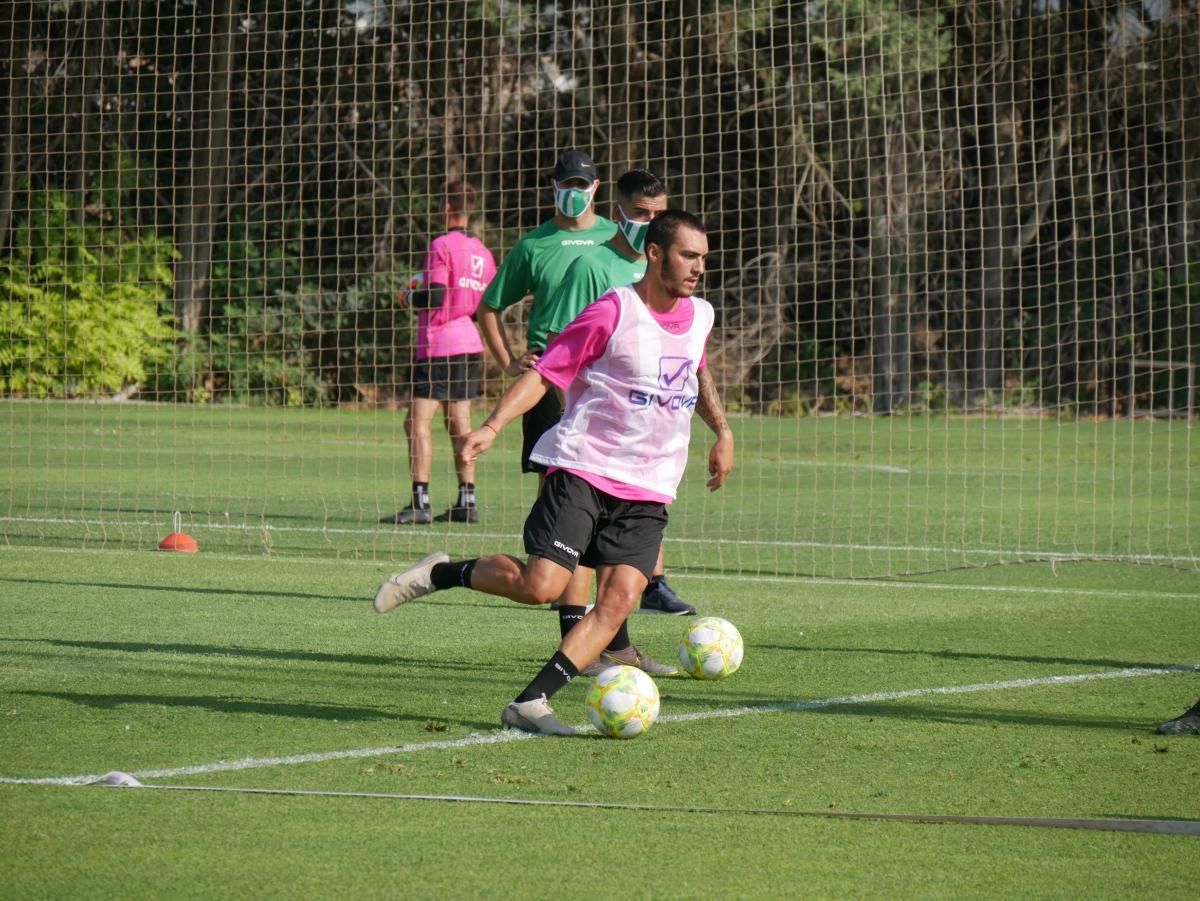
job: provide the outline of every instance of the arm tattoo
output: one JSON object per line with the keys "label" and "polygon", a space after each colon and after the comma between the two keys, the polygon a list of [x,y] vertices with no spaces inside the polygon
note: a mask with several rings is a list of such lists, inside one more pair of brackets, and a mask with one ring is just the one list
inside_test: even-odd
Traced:
{"label": "arm tattoo", "polygon": [[698,388],[697,413],[716,435],[729,428],[719,394],[712,377],[707,368],[698,371]]}

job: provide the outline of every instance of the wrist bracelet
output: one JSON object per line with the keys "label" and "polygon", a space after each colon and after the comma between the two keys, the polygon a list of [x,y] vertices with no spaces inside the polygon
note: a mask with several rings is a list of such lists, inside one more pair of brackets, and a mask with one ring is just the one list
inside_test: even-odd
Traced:
{"label": "wrist bracelet", "polygon": [[492,430],[494,434],[498,436],[498,430],[493,426],[486,422],[485,422],[480,426]]}

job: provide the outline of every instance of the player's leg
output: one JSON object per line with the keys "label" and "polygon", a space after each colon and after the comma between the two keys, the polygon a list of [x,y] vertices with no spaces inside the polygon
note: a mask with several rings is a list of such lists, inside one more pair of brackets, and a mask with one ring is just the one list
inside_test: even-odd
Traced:
{"label": "player's leg", "polygon": [[621,564],[614,566],[601,566],[597,568],[597,586],[596,603],[575,628],[564,638],[560,649],[567,658],[581,670],[600,656],[629,616],[636,610],[638,602],[648,580],[644,574],[632,566]]}
{"label": "player's leg", "polygon": [[559,612],[560,637],[564,637],[584,616],[591,601],[592,586],[595,572],[593,568],[582,566],[577,567],[562,596],[556,600],[556,606]]}
{"label": "player's leg", "polygon": [[[611,665],[620,664],[635,666],[652,675],[673,675],[679,671],[675,665],[660,663],[633,645],[629,635],[627,622],[621,622],[610,642],[599,656],[583,669],[583,675],[595,675]],[[580,565],[573,575],[562,597],[558,599],[560,634],[563,638],[585,617],[590,599],[594,572],[592,568]]]}
{"label": "player's leg", "polygon": [[420,523],[431,523],[433,518],[429,494],[429,487],[432,465],[432,421],[440,405],[439,400],[423,397],[414,397],[410,402],[404,425],[408,448],[410,474],[412,479],[411,498],[408,506],[394,514],[383,518],[381,522],[397,524]]}
{"label": "player's leg", "polygon": [[478,511],[475,494],[475,464],[466,462],[462,459],[461,450],[463,442],[471,430],[471,402],[479,393],[480,378],[482,373],[482,354],[462,354],[448,359],[447,388],[447,402],[445,410],[445,425],[454,450],[455,467],[458,478],[458,495],[456,501],[446,511],[435,518],[435,522],[451,522],[474,523],[478,521]]}
{"label": "player's leg", "polygon": [[[533,605],[548,604],[563,593],[572,571],[557,561],[531,555],[526,564],[509,554],[478,558],[471,570],[457,577],[458,587],[468,587],[477,591],[510,599],[518,603]],[[440,573],[433,573],[436,586]],[[457,587],[453,585],[443,583],[444,587]],[[446,564],[450,569],[456,564]]]}
{"label": "player's leg", "polygon": [[525,523],[524,541],[529,560],[528,565],[509,555],[499,555],[452,562],[445,553],[431,554],[409,569],[392,575],[379,589],[375,598],[375,610],[384,612],[434,591],[460,587],[473,589],[528,604],[547,604],[561,595],[580,559],[581,549],[589,547],[596,522],[594,492],[586,483],[563,472],[552,474],[542,496],[535,502]]}
{"label": "player's leg", "polygon": [[575,730],[559,721],[548,701],[600,654],[636,607],[647,581],[646,575],[632,566],[621,564],[616,566],[600,566],[597,570],[597,599],[593,607],[563,640],[558,650],[519,695],[503,709],[501,722],[505,727],[538,733],[573,736]]}
{"label": "player's leg", "polygon": [[554,473],[548,482],[547,493],[556,490],[555,479],[561,475],[580,496],[590,493],[597,525],[592,540],[581,555],[581,563],[597,567],[597,603],[564,638],[558,650],[520,694],[504,709],[502,725],[527,731],[554,734],[573,734],[574,730],[558,721],[548,700],[602,652],[634,609],[648,581],[667,520],[666,508],[661,504],[623,501],[598,491],[582,480],[564,473]]}
{"label": "player's leg", "polygon": [[[562,403],[557,391],[548,391],[533,408],[524,414],[522,420],[522,440],[521,465],[523,473],[535,473],[538,478],[538,496],[542,496],[545,486],[547,466],[531,459],[532,452],[539,439],[557,424],[562,414]],[[580,576],[580,580],[571,591],[569,598],[556,599],[551,606],[559,614],[560,635],[564,635],[585,614],[590,596],[590,575],[586,585],[581,581],[584,577]]]}
{"label": "player's leg", "polygon": [[668,584],[666,580],[663,548],[660,546],[654,573],[641,599],[641,610],[645,612],[680,616],[693,615],[697,612],[694,607],[682,600]]}
{"label": "player's leg", "polygon": [[462,459],[461,450],[463,442],[471,430],[471,402],[467,400],[447,402],[444,417],[446,429],[453,447],[456,473],[458,478],[458,495],[454,504],[443,513],[434,518],[437,522],[451,522],[474,523],[478,521],[478,513],[475,494],[475,477],[476,467],[474,461],[468,463]]}
{"label": "player's leg", "polygon": [[[660,663],[633,645],[629,635],[627,622],[622,622],[608,645],[601,654],[581,671],[586,675],[595,675],[612,665],[623,664],[634,666],[652,675],[673,675],[679,671],[675,665]],[[594,573],[592,568],[580,565],[573,575],[562,597],[558,599],[560,634],[563,639],[581,621],[587,612]]]}
{"label": "player's leg", "polygon": [[374,602],[376,612],[386,613],[405,603],[438,591],[456,588],[466,588],[532,605],[548,604],[562,593],[570,576],[570,570],[559,563],[531,556],[527,564],[510,555],[495,555],[452,562],[447,554],[435,551],[407,570],[394,574],[379,587]]}

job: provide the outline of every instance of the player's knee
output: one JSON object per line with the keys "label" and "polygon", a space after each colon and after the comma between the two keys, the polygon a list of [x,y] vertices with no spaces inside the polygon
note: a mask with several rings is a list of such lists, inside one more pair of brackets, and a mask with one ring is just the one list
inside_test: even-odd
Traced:
{"label": "player's knee", "polygon": [[624,587],[608,587],[597,598],[595,611],[605,620],[613,619],[618,625],[630,616],[636,609],[640,600],[640,593]]}
{"label": "player's knee", "polygon": [[524,587],[528,603],[542,605],[551,603],[559,599],[564,589],[564,585],[545,579],[527,579]]}

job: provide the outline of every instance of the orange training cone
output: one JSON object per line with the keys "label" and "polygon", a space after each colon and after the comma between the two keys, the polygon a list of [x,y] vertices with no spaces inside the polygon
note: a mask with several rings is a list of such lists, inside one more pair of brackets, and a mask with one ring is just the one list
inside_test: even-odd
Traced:
{"label": "orange training cone", "polygon": [[177,511],[174,515],[174,530],[161,541],[158,546],[158,550],[186,553],[197,553],[199,548],[195,539],[182,531],[182,515]]}

